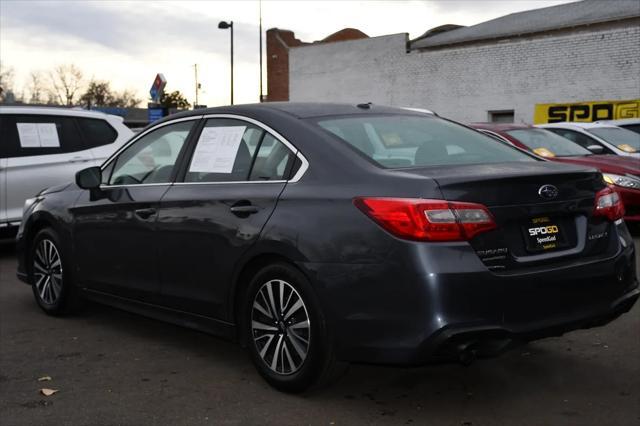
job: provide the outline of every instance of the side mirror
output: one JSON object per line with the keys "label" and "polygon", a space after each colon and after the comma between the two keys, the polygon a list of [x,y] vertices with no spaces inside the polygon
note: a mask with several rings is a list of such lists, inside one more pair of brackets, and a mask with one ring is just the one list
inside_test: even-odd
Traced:
{"label": "side mirror", "polygon": [[590,145],[586,148],[594,154],[601,154],[604,150],[602,146],[598,145]]}
{"label": "side mirror", "polygon": [[91,167],[79,171],[76,173],[75,178],[76,183],[80,188],[85,189],[95,189],[99,187],[102,181],[102,175],[100,167]]}

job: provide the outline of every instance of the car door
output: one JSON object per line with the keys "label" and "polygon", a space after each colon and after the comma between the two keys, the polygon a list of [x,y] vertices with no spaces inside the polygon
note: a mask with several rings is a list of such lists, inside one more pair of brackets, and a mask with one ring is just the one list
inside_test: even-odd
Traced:
{"label": "car door", "polygon": [[6,114],[3,118],[1,131],[3,142],[9,145],[10,155],[5,164],[6,208],[6,216],[9,221],[20,221],[25,199],[33,197],[43,189],[71,181],[75,173],[90,164],[93,158],[89,149],[85,149],[78,127],[72,117],[57,115]]}
{"label": "car door", "polygon": [[295,149],[274,132],[258,123],[244,119],[208,118],[189,157],[185,162],[182,182],[178,182],[168,190],[161,200],[158,221],[160,274],[161,278],[160,303],[173,308],[221,319],[227,318],[227,302],[234,269],[238,260],[257,240],[263,227],[274,209],[279,196],[286,184],[286,178],[297,163]]}
{"label": "car door", "polygon": [[170,187],[175,175],[176,165],[186,145],[187,140],[199,117],[165,123],[146,132],[108,161],[103,168],[103,184],[98,191],[84,191],[72,209],[74,220],[74,249],[79,280],[83,286],[99,291],[139,300],[149,300],[158,289],[157,248],[158,241],[155,231],[158,204],[162,196]]}

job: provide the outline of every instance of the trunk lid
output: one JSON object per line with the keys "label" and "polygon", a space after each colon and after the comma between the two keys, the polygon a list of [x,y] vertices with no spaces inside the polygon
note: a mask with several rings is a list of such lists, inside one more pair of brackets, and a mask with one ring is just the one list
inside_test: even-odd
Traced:
{"label": "trunk lid", "polygon": [[430,177],[438,183],[444,199],[451,201],[473,202],[485,205],[493,215],[497,225],[497,229],[477,235],[469,243],[487,267],[496,273],[506,273],[527,268],[533,268],[581,259],[605,257],[616,249],[610,222],[593,216],[595,194],[605,186],[600,173],[595,169],[581,166],[542,161],[538,162],[507,163],[437,167],[411,171],[414,173]]}

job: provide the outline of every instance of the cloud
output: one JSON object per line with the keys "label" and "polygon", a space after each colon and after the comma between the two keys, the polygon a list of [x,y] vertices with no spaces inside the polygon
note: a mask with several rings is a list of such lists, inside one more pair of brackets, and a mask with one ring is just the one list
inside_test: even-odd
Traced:
{"label": "cloud", "polygon": [[[20,1],[0,0],[0,62],[15,69],[15,86],[27,85],[29,72],[37,70],[48,71],[58,64],[74,63],[84,71],[86,78],[108,79],[116,89],[133,88],[144,98],[155,73],[164,72],[171,90],[181,90],[192,100],[195,91],[193,65],[199,64],[199,80],[204,88],[200,93],[200,101],[212,105],[228,103],[229,71],[229,30],[221,30],[216,27],[220,20],[234,20],[235,96],[237,102],[255,102],[258,98],[258,1],[72,1]],[[372,36],[406,32],[415,37],[436,26],[448,23],[471,25],[513,12],[549,6],[574,0],[521,0],[517,1],[435,0],[318,1],[262,0],[263,30],[273,27],[290,29],[303,41],[319,40],[345,27],[355,27]]]}
{"label": "cloud", "polygon": [[[218,30],[217,25],[219,20],[200,14],[190,13],[169,3],[156,4],[148,2],[125,3],[119,2],[27,2],[9,1],[2,4],[2,25],[5,36],[19,36],[26,40],[34,36],[40,49],[45,44],[55,49],[75,43],[82,42],[112,50],[120,54],[138,56],[149,52],[184,48],[206,52],[221,50],[222,45],[228,49],[229,39],[228,31]],[[247,56],[244,46],[256,44],[258,36],[258,26],[253,24],[234,25],[234,36],[237,55],[237,60],[255,60],[255,46]]]}

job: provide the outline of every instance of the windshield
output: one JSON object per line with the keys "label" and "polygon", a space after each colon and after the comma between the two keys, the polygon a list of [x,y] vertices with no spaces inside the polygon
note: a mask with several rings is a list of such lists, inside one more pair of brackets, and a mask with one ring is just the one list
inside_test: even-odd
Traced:
{"label": "windshield", "polygon": [[640,134],[638,134],[629,130],[616,127],[602,127],[600,128],[595,128],[587,129],[588,132],[593,134],[616,146],[618,148],[627,152],[640,152]]}
{"label": "windshield", "polygon": [[522,129],[505,131],[510,135],[519,141],[537,154],[544,157],[580,156],[591,155],[591,152],[577,144],[563,137],[546,130],[532,128],[530,129]]}
{"label": "windshield", "polygon": [[380,165],[387,168],[397,168],[419,166],[451,165],[527,161],[536,161],[535,159],[509,146],[502,144],[483,134],[451,122],[431,116],[420,117],[414,116],[392,115],[388,116],[352,116],[318,120],[317,124],[359,150]]}

